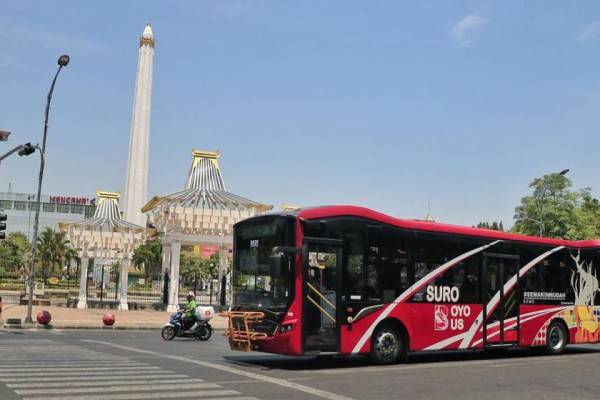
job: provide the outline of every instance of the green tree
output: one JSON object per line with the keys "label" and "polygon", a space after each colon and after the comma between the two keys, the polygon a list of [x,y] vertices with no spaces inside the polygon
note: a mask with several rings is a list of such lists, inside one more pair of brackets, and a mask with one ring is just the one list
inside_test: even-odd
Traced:
{"label": "green tree", "polygon": [[79,259],[77,250],[71,246],[69,246],[66,250],[64,254],[64,255],[66,274],[69,277],[71,277],[71,271],[72,261],[80,262],[79,261]]}
{"label": "green tree", "polygon": [[142,272],[147,283],[153,279],[159,276],[162,266],[162,244],[160,240],[153,240],[142,244],[133,252],[132,261],[135,268]]}
{"label": "green tree", "polygon": [[46,281],[51,273],[54,266],[54,231],[50,228],[45,228],[37,238],[37,253],[40,266],[41,275]]}
{"label": "green tree", "polygon": [[67,259],[77,253],[73,253],[71,244],[63,232],[57,232],[50,228],[45,228],[40,234],[37,239],[37,253],[42,276],[46,281],[52,273],[61,272]]}
{"label": "green tree", "polygon": [[[529,186],[532,190],[532,194],[522,198],[520,205],[516,207],[515,212],[513,230],[518,233],[576,240],[589,238],[595,235],[594,229],[589,224],[594,215],[598,215],[593,203],[589,189],[577,191],[571,190],[572,182],[563,175],[556,173],[533,179]],[[582,208],[583,204],[587,204],[588,209]]]}
{"label": "green tree", "polygon": [[54,265],[58,273],[62,273],[63,268],[65,268],[67,259],[71,255],[70,246],[70,241],[66,237],[65,233],[55,231],[53,241],[53,257]]}
{"label": "green tree", "polygon": [[495,221],[491,223],[487,222],[480,222],[477,224],[477,228],[481,228],[494,230],[504,232],[504,229],[502,221],[498,222]]}
{"label": "green tree", "polygon": [[23,271],[26,269],[28,261],[28,255],[32,246],[26,236],[20,232],[13,232],[9,234],[5,240],[0,241],[0,269],[6,271],[14,272]]}
{"label": "green tree", "polygon": [[183,283],[189,285],[196,292],[200,283],[203,280],[207,278],[209,271],[207,268],[207,264],[204,260],[192,253],[185,251],[181,253],[180,264],[181,267],[180,272]]}

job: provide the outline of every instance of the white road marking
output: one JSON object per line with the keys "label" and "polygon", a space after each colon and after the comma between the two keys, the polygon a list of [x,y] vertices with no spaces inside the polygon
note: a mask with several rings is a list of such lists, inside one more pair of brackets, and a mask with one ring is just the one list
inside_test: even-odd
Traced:
{"label": "white road marking", "polygon": [[[154,366],[116,366],[112,367],[108,366],[94,367],[67,367],[63,368],[61,367],[53,368],[49,366],[45,368],[49,370],[48,372],[90,371],[122,371],[145,370],[160,370],[162,367]],[[16,368],[12,368],[0,369],[0,376],[4,376],[6,372],[12,374],[22,372],[41,372],[44,368],[21,368],[20,366]]]}
{"label": "white road marking", "polygon": [[[86,371],[78,372],[80,371],[71,372],[67,373],[72,377],[77,376],[86,376],[109,375],[138,375],[159,372],[155,369],[150,371],[145,370],[121,371],[97,371],[99,372]],[[0,378],[21,377],[33,377],[40,376],[38,377],[57,376],[64,376],[66,372],[56,372],[52,371],[50,372],[29,372],[7,373],[0,373]],[[167,371],[172,373],[174,371]],[[159,371],[162,372],[168,372],[166,371]]]}
{"label": "white road marking", "polygon": [[26,358],[35,362],[43,364],[61,363],[68,360],[75,361],[90,363],[100,362],[109,363],[113,362],[117,363],[121,360],[100,360],[96,361],[93,359],[84,359],[62,358],[58,358],[54,359],[50,358],[39,359],[32,357],[25,357],[13,359],[8,359],[0,357],[4,363],[0,364],[3,367],[7,367],[16,365],[20,365],[24,358]]}
{"label": "white road marking", "polygon": [[123,361],[123,358],[113,357],[109,357],[87,356],[83,357],[79,356],[51,355],[31,355],[23,354],[25,355],[10,357],[2,357],[0,354],[0,358],[3,363],[7,363],[11,361],[22,361],[25,359],[29,359],[34,360],[39,362],[66,361],[83,361],[90,362],[99,361],[109,362],[113,361],[116,362]]}
{"label": "white road marking", "polygon": [[51,350],[69,349],[74,350],[89,352],[95,352],[89,349],[71,345],[46,344],[30,344],[22,342],[22,343],[14,345],[0,345],[0,351],[9,351],[12,349],[19,350],[23,350],[25,351],[37,348]]}
{"label": "white road marking", "polygon": [[[137,362],[133,361],[123,362],[109,362],[105,361],[99,362],[85,362],[73,361],[71,362],[22,362],[18,363],[18,368],[26,368],[30,367],[36,369],[44,368],[63,367],[83,367],[106,366],[120,367],[129,366],[135,366],[150,365],[146,363]],[[16,365],[13,363],[11,364],[0,364],[0,370],[9,369],[13,368]]]}
{"label": "white road marking", "polygon": [[[190,378],[186,378],[182,379],[165,379],[145,380],[147,379],[131,381],[127,380],[123,381],[115,380],[95,381],[89,382],[90,381],[68,382],[39,382],[6,384],[7,387],[12,388],[33,388],[40,387],[44,388],[61,387],[82,387],[99,386],[98,390],[100,391],[108,385],[137,385],[156,384],[195,383],[199,383],[206,382],[202,379]],[[220,382],[212,382],[217,384]]]}
{"label": "white road marking", "polygon": [[[135,376],[110,375],[104,376],[86,376],[84,377],[86,381],[96,381],[117,380],[146,379],[164,379],[171,378],[175,379],[180,378],[190,378],[186,375],[176,374],[170,371],[168,372],[162,371],[161,375],[145,375],[141,377]],[[55,377],[39,377],[17,378],[0,378],[0,382],[11,382],[15,383],[20,382],[72,382],[74,377],[66,376],[57,376]]]}
{"label": "white road marking", "polygon": [[[77,348],[81,349],[81,347],[75,345],[56,342],[51,340],[46,342],[41,343],[37,342],[36,343],[32,343],[26,340],[22,340],[17,342],[13,345],[12,344],[8,344],[3,340],[0,345],[0,349],[9,349],[10,347],[21,348],[26,348],[30,347],[43,345],[48,348]],[[88,348],[84,350],[89,350]]]}
{"label": "white road marking", "polygon": [[248,378],[257,379],[269,383],[291,389],[300,391],[315,396],[331,400],[352,400],[351,398],[322,390],[303,385],[298,383],[292,382],[286,380],[252,372],[241,370],[225,365],[192,359],[190,358],[130,347],[102,341],[90,340],[82,340],[83,342],[100,344],[133,352],[153,355],[158,357],[180,361],[203,366],[232,374],[243,376]]}
{"label": "white road marking", "polygon": [[[214,391],[207,391],[177,392],[145,393],[114,394],[108,395],[84,395],[52,397],[51,400],[133,400],[156,399],[165,399],[191,397],[223,396],[230,395],[236,395],[240,393],[234,390],[233,390],[218,390]],[[22,400],[49,400],[49,398],[44,396],[45,397],[26,397]]]}
{"label": "white road marking", "polygon": [[11,349],[11,351],[1,351],[0,355],[4,355],[9,356],[16,357],[22,354],[33,354],[44,355],[44,353],[55,355],[65,355],[71,356],[75,355],[82,356],[80,355],[93,356],[104,357],[119,358],[119,356],[88,351],[83,351],[80,349],[73,349],[67,348],[55,349],[55,350],[44,347],[37,347],[31,348],[24,349]]}
{"label": "white road marking", "polygon": [[[38,343],[36,344],[45,343],[55,343],[54,341],[47,339],[25,339],[27,344],[28,343]],[[23,344],[25,341],[21,338],[17,339],[3,339],[2,344],[4,345],[10,343]]]}
{"label": "white road marking", "polygon": [[[544,359],[544,360],[533,361],[529,362],[525,362],[511,363],[509,362],[490,365],[487,367],[491,368],[512,367],[524,365],[541,364],[548,364],[548,360]],[[552,363],[559,362],[570,362],[573,360],[569,358],[562,358],[562,357],[551,361]]]}
{"label": "white road marking", "polygon": [[40,389],[23,389],[15,390],[15,393],[19,395],[49,394],[62,394],[85,393],[101,393],[116,392],[139,391],[157,391],[199,389],[216,389],[222,387],[213,383],[182,383],[180,384],[169,384],[147,385],[125,385],[117,386],[93,387],[71,388],[48,389],[44,388]]}

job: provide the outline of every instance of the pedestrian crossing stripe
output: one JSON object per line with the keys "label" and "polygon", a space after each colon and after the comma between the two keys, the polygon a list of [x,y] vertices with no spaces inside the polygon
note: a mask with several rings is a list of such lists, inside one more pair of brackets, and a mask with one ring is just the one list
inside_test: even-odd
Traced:
{"label": "pedestrian crossing stripe", "polygon": [[[96,367],[91,366],[89,367],[68,367],[60,368],[62,367],[55,368],[47,367],[48,370],[53,372],[86,371],[115,371],[138,370],[152,370],[161,369],[160,367],[154,366],[140,366],[133,365],[129,366],[124,366],[110,367],[106,366]],[[41,371],[45,368],[36,368],[32,367],[28,368],[22,368],[0,368],[0,376],[3,376],[3,373],[8,372],[12,373],[22,372],[37,371]]]}
{"label": "pedestrian crossing stripe", "polygon": [[148,385],[126,385],[114,386],[70,388],[49,389],[45,388],[41,389],[23,389],[15,390],[15,393],[22,395],[45,394],[61,394],[84,393],[95,393],[99,391],[103,393],[114,392],[139,391],[175,390],[200,389],[216,389],[221,387],[220,385],[209,383],[183,383],[181,384],[170,384]]}
{"label": "pedestrian crossing stripe", "polygon": [[[99,395],[82,395],[70,396],[52,397],[52,400],[133,400],[156,399],[166,399],[192,397],[197,398],[202,397],[235,395],[240,394],[238,391],[232,390],[216,390],[212,391],[198,391],[184,392],[180,391],[159,393],[139,393],[121,394]],[[26,397],[22,400],[48,400],[48,397]],[[223,398],[219,398],[219,400],[224,400]]]}
{"label": "pedestrian crossing stripe", "polygon": [[[73,362],[43,362],[45,363],[37,362],[22,362],[18,363],[19,368],[25,368],[29,367],[39,369],[39,368],[70,367],[82,367],[105,366],[112,366],[116,367],[127,366],[146,366],[150,364],[139,362],[132,361],[124,362],[118,362],[116,363],[111,361],[83,362],[75,361]],[[16,365],[13,363],[11,364],[0,364],[0,369],[7,369],[12,368]]]}
{"label": "pedestrian crossing stripe", "polygon": [[[158,369],[154,369],[150,371],[146,370],[130,370],[92,371],[80,371],[68,372],[71,377],[77,376],[109,375],[136,375],[152,373],[159,371],[169,373],[174,373],[174,371],[167,371]],[[54,371],[47,372],[28,372],[6,373],[0,373],[0,379],[4,378],[8,378],[15,377],[13,378],[24,377],[35,377],[64,376],[66,372]]]}
{"label": "pedestrian crossing stripe", "polygon": [[[128,380],[140,378],[141,379],[151,379],[160,378],[164,379],[171,378],[175,379],[182,378],[188,378],[188,375],[173,374],[162,371],[163,373],[159,375],[129,376],[124,376],[118,375],[114,376],[110,375],[102,376],[86,376],[83,378],[87,381],[121,380]],[[38,377],[16,378],[0,378],[0,382],[14,383],[37,382],[57,382],[61,381],[68,382],[73,382],[73,377],[58,376],[54,377]]]}
{"label": "pedestrian crossing stripe", "polygon": [[13,389],[22,388],[33,388],[40,387],[44,388],[61,387],[83,387],[105,385],[131,385],[154,384],[159,384],[166,383],[164,384],[187,383],[199,383],[206,382],[202,379],[192,378],[170,379],[146,379],[131,381],[129,376],[126,380],[118,380],[96,381],[88,382],[90,381],[64,382],[39,382],[17,383],[7,383],[6,386]]}
{"label": "pedestrian crossing stripe", "polygon": [[25,346],[23,341],[7,342],[3,341],[0,346],[0,381],[23,400],[118,400],[173,399],[230,400],[261,400],[255,397],[245,396],[237,390],[223,388],[220,384],[208,382],[143,362],[138,362],[125,357],[103,353],[75,346],[61,346],[47,340],[36,342],[28,340]]}

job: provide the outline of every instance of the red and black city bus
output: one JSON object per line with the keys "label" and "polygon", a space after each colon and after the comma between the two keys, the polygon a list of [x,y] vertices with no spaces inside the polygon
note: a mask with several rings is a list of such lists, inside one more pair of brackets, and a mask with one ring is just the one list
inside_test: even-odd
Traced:
{"label": "red and black city bus", "polygon": [[370,354],[378,363],[393,363],[413,351],[521,346],[525,347],[544,346],[552,354],[562,353],[567,343],[594,343],[600,341],[600,298],[598,278],[600,274],[600,240],[572,241],[527,236],[425,221],[397,219],[365,208],[352,206],[326,206],[301,210],[297,212],[262,215],[237,223],[234,228],[234,249],[232,301],[228,334],[232,348],[292,355],[326,354]]}

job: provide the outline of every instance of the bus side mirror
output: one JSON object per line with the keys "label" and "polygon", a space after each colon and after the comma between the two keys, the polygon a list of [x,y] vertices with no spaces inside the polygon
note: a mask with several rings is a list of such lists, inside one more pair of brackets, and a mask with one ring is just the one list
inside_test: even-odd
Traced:
{"label": "bus side mirror", "polygon": [[272,255],[269,257],[270,271],[270,275],[273,277],[280,277],[282,274],[283,263],[282,256],[281,254],[274,254],[276,255]]}

